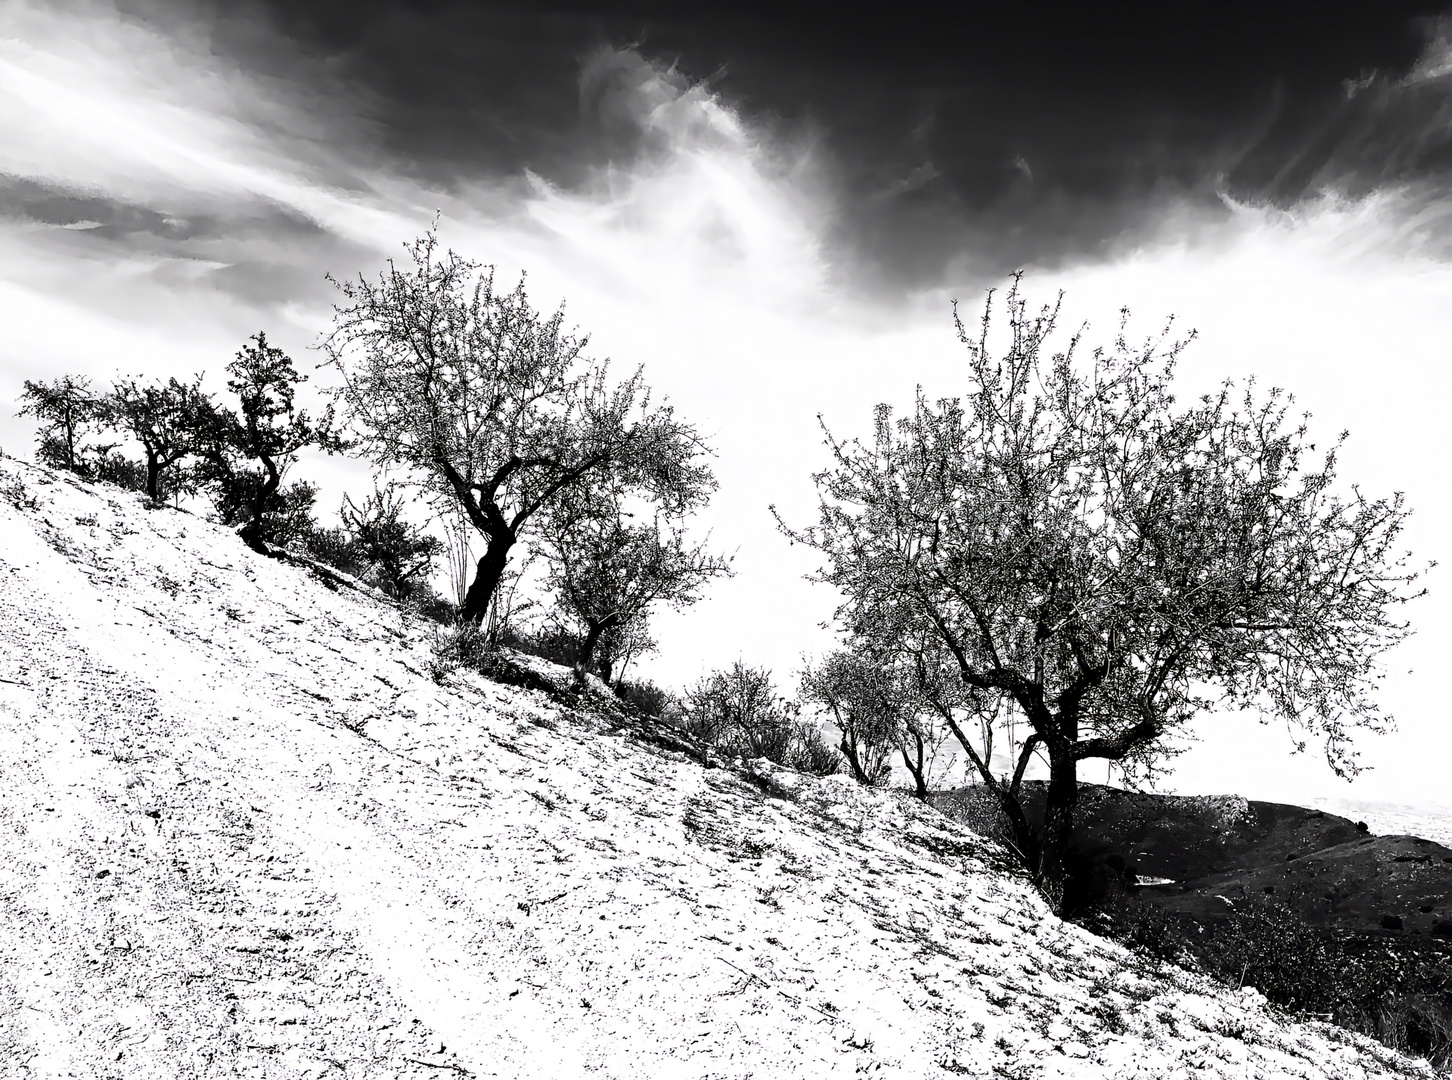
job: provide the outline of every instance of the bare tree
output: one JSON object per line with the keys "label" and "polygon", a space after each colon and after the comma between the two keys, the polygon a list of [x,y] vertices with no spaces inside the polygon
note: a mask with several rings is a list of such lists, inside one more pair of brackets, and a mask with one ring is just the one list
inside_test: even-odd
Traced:
{"label": "bare tree", "polygon": [[529,521],[565,490],[609,481],[633,487],[669,509],[698,489],[708,474],[696,460],[703,449],[694,429],[676,420],[670,407],[652,407],[639,371],[612,387],[607,364],[584,358],[585,340],[563,331],[563,309],[545,319],[530,306],[522,281],[511,293],[496,293],[492,272],[439,247],[434,230],[407,246],[411,266],[401,269],[391,261],[377,280],[335,282],[344,299],[324,348],[344,380],[342,394],[366,455],[380,467],[402,466],[417,472],[443,505],[457,505],[486,544],[462,607],[462,618],[482,623],[516,542]]}
{"label": "bare tree", "polygon": [[[1151,766],[1165,750],[1164,737],[1216,702],[1262,709],[1323,742],[1328,762],[1339,775],[1354,772],[1353,727],[1382,731],[1387,725],[1372,697],[1380,655],[1410,632],[1392,613],[1418,593],[1408,555],[1393,550],[1408,514],[1400,494],[1381,500],[1335,490],[1338,441],[1318,458],[1284,391],[1236,396],[1231,384],[1187,407],[1177,406],[1169,387],[1182,342],[1168,342],[1168,332],[1133,349],[1124,340],[1124,312],[1116,344],[1079,362],[1077,333],[1058,354],[1047,352],[1058,306],[1030,315],[1015,280],[1007,294],[1008,348],[996,359],[988,348],[992,293],[976,336],[954,319],[968,355],[967,396],[930,402],[919,392],[912,414],[897,420],[881,405],[869,444],[827,438],[834,464],[816,477],[821,499],[819,524],[787,533],[825,556],[821,577],[847,597],[838,614],[850,631],[876,625],[909,640],[940,641],[981,716],[1006,700],[1020,711],[1029,732],[1018,749],[1017,776],[1038,751],[1048,763],[1047,810],[1042,835],[1020,834],[1026,860],[1051,893],[1063,885],[1065,852],[1075,816],[1078,762],[1099,757],[1129,768]],[[960,723],[945,713],[970,760],[1014,818],[1017,786],[998,782]]]}
{"label": "bare tree", "polygon": [[694,603],[709,580],[730,573],[730,559],[709,554],[705,541],[691,543],[685,534],[684,516],[704,503],[715,483],[708,472],[697,472],[695,491],[679,490],[675,515],[667,515],[659,508],[641,500],[631,513],[626,495],[619,485],[578,486],[562,491],[541,516],[537,543],[549,566],[546,582],[554,595],[556,610],[581,641],[575,664],[576,679],[582,683],[593,663],[607,685],[626,654],[650,647],[647,626],[650,608],[661,603],[677,609]]}

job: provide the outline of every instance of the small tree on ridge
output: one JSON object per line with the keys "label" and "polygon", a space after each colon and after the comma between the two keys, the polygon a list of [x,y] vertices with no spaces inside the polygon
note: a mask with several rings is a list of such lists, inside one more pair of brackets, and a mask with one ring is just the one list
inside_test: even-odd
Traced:
{"label": "small tree on ridge", "polygon": [[[714,577],[730,574],[730,560],[707,553],[705,541],[693,545],[686,538],[682,516],[669,517],[644,503],[635,515],[626,510],[623,494],[617,487],[579,487],[562,491],[542,516],[538,544],[549,565],[547,584],[553,593],[557,610],[579,635],[581,643],[575,665],[578,682],[594,664],[607,685],[632,646],[650,645],[647,634],[649,610],[661,603],[679,609],[695,602],[702,587]],[[695,492],[683,492],[676,509],[687,512],[704,502],[714,484],[706,473]]]}

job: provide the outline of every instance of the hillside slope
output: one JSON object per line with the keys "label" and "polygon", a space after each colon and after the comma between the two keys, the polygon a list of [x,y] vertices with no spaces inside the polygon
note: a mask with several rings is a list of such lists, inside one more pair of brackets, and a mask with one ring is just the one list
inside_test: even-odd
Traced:
{"label": "hillside slope", "polygon": [[0,1074],[87,1077],[800,1077],[804,1076],[1365,1077],[1432,1075],[1365,1038],[1273,1016],[1253,992],[1231,993],[1197,977],[1151,964],[1058,920],[976,835],[906,798],[772,769],[711,769],[524,692],[456,671],[439,686],[428,676],[431,632],[361,591],[330,591],[302,569],[259,557],[206,521],[4,459],[0,473]]}

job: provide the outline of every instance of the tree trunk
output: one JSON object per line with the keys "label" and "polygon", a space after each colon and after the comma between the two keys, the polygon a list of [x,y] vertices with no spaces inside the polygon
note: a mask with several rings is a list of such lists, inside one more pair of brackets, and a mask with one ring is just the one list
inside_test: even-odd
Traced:
{"label": "tree trunk", "polygon": [[155,452],[148,448],[146,452],[147,462],[146,494],[154,502],[160,502],[159,485],[159,480],[161,469],[159,457]]}
{"label": "tree trunk", "polygon": [[[1061,894],[1067,884],[1066,861],[1074,824],[1074,814],[1077,801],[1077,764],[1070,750],[1058,751],[1050,748],[1050,777],[1047,790],[1041,855],[1039,862],[1039,875],[1041,884],[1048,886],[1052,894]],[[1064,895],[1063,902],[1072,899]]]}
{"label": "tree trunk", "polygon": [[508,554],[515,541],[515,536],[509,532],[490,538],[485,553],[478,561],[475,578],[467,591],[460,617],[478,626],[482,624],[508,562]]}
{"label": "tree trunk", "polygon": [[851,740],[844,734],[838,747],[848,762],[856,781],[863,786],[872,786],[872,780],[868,776],[862,766],[856,742]]}
{"label": "tree trunk", "polygon": [[915,741],[916,751],[916,761],[911,757],[905,744],[900,746],[901,751],[904,762],[915,782],[914,796],[920,800],[926,801],[928,794],[925,772],[925,747],[922,735],[916,728],[909,728],[909,732]]}
{"label": "tree trunk", "polygon": [[997,798],[1001,809],[1008,824],[1011,835],[1006,838],[1013,846],[1024,868],[1031,874],[1037,874],[1041,865],[1040,854],[1042,850],[1041,835],[1028,819],[1020,799],[1015,791],[995,781],[989,788]]}
{"label": "tree trunk", "polygon": [[[598,643],[603,633],[618,622],[618,616],[611,614],[601,621],[589,623],[586,637],[577,654],[574,670],[576,685],[583,686]],[[608,684],[609,670],[607,665],[605,672],[605,680]]]}
{"label": "tree trunk", "polygon": [[268,508],[280,487],[281,473],[271,458],[262,454],[261,459],[266,471],[265,478],[259,488],[252,504],[252,518],[237,533],[250,548],[264,555],[269,554],[264,539],[266,528],[266,516]]}

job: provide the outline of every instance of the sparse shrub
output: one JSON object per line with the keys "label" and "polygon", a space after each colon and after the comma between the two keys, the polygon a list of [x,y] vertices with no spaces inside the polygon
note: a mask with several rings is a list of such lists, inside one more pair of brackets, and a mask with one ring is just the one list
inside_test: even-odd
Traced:
{"label": "sparse shrub", "polygon": [[384,592],[396,598],[405,599],[424,587],[444,546],[440,540],[403,517],[405,504],[396,485],[392,481],[380,489],[375,486],[373,493],[359,506],[346,497],[339,515],[351,540],[352,556],[375,575]]}
{"label": "sparse shrub", "polygon": [[1131,894],[1113,894],[1107,899],[1106,908],[1083,920],[1094,930],[1104,932],[1122,942],[1142,948],[1157,958],[1179,962],[1186,956],[1186,936],[1177,928],[1164,908]]}
{"label": "sparse shrub", "polygon": [[714,745],[725,753],[746,758],[765,758],[777,764],[821,776],[837,772],[843,759],[828,743],[817,725],[800,720],[798,706],[776,694],[769,670],[749,668],[739,660],[729,670],[712,673],[687,691],[684,707],[684,729],[705,745]]}
{"label": "sparse shrub", "polygon": [[615,685],[615,692],[620,699],[646,716],[659,718],[663,716],[674,700],[673,695],[647,679],[639,680],[623,680]]}
{"label": "sparse shrub", "polygon": [[408,606],[420,617],[441,625],[447,626],[455,624],[458,619],[458,605],[430,589],[417,592],[408,599]]}
{"label": "sparse shrub", "polygon": [[1417,993],[1399,994],[1391,992],[1382,999],[1374,1017],[1374,1028],[1371,1032],[1382,1042],[1405,1053],[1426,1058],[1445,1071],[1452,1063],[1452,1010],[1445,998],[1440,1001],[1431,995]]}
{"label": "sparse shrub", "polygon": [[482,672],[486,665],[486,660],[490,652],[485,636],[479,628],[472,623],[463,622],[436,631],[433,638],[428,666],[430,677],[437,683],[441,683],[452,673],[462,667]]}
{"label": "sparse shrub", "polygon": [[435,632],[428,665],[430,677],[441,684],[453,673],[461,669],[472,670],[495,682],[538,691],[558,703],[571,704],[574,700],[572,694],[503,648],[491,645],[488,634],[480,627],[465,619]]}
{"label": "sparse shrub", "polygon": [[800,721],[798,725],[796,744],[790,764],[799,771],[818,776],[829,776],[840,772],[844,761],[842,754],[827,738],[820,727],[807,721]]}
{"label": "sparse shrub", "polygon": [[0,497],[18,509],[32,511],[39,508],[39,501],[26,483],[23,477],[17,474],[12,476],[8,475],[0,477]]}
{"label": "sparse shrub", "polygon": [[738,659],[731,669],[712,673],[687,690],[685,702],[685,728],[701,742],[750,757],[763,756],[776,760],[770,750],[784,755],[786,740],[780,737],[785,728],[781,700],[775,692],[769,670],[748,668]]}
{"label": "sparse shrub", "polygon": [[308,555],[340,571],[356,578],[363,579],[368,567],[359,557],[353,538],[346,528],[336,527],[316,527],[304,538],[303,545]]}
{"label": "sparse shrub", "polygon": [[535,634],[522,634],[506,629],[501,632],[500,643],[565,667],[574,667],[582,645],[578,635],[562,627],[551,626]]}
{"label": "sparse shrub", "polygon": [[[145,465],[114,450],[105,456],[97,459],[93,465],[93,476],[95,480],[133,491],[147,491],[147,470]],[[161,489],[163,498],[167,493],[165,489]]]}
{"label": "sparse shrub", "polygon": [[1233,977],[1260,990],[1271,1001],[1306,1012],[1328,1013],[1334,1008],[1339,973],[1346,963],[1335,940],[1312,930],[1287,907],[1267,899],[1249,897],[1236,902],[1235,912],[1215,931],[1211,947],[1214,967],[1227,977]]}

